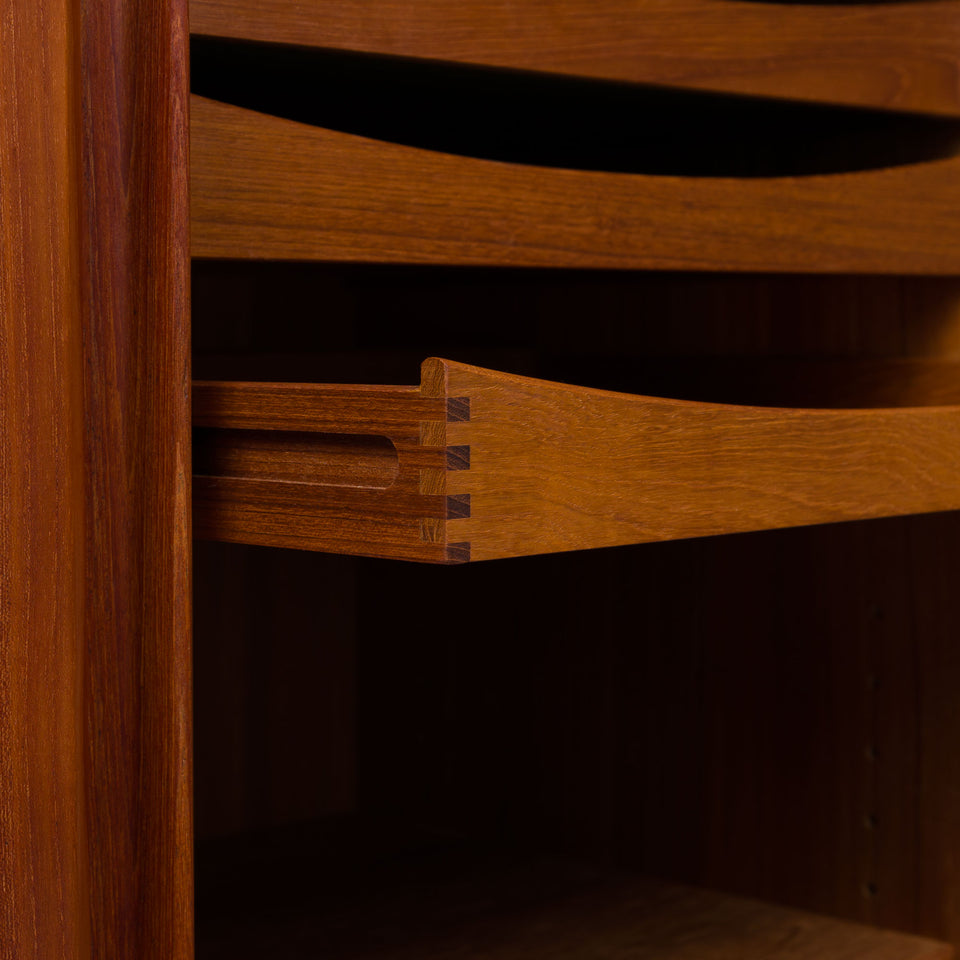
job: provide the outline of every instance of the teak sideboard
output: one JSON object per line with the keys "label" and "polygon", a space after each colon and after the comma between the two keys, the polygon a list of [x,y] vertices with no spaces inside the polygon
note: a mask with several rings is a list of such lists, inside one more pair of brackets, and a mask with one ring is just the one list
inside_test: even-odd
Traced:
{"label": "teak sideboard", "polygon": [[258,957],[339,960],[653,960],[915,960],[952,957],[960,932],[960,0],[793,3],[789,0],[191,0],[3,0],[0,30],[0,949],[1,960],[173,960]]}

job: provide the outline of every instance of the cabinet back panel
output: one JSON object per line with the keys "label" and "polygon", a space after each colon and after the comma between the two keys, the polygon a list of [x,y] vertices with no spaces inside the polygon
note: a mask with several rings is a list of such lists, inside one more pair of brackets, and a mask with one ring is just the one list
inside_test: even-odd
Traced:
{"label": "cabinet back panel", "polygon": [[195,643],[196,790],[195,809],[197,836],[204,837],[305,820],[352,810],[355,802],[356,730],[355,628],[357,569],[352,558],[197,541],[195,545],[196,584]]}
{"label": "cabinet back panel", "polygon": [[[510,270],[194,261],[194,375],[196,379],[277,380],[320,382],[416,383],[420,360],[433,355],[525,375],[568,380],[582,385],[720,401],[768,403],[778,375],[763,372],[785,361],[837,361],[834,372],[822,367],[806,386],[795,372],[790,388],[777,388],[783,398],[798,405],[815,404],[821,391],[857,406],[856,388],[836,388],[844,378],[841,361],[960,361],[960,280],[953,278],[846,277]],[[899,403],[911,398],[902,376],[862,385],[864,404],[906,390]],[[923,386],[918,386],[914,402],[923,403]]]}
{"label": "cabinet back panel", "polygon": [[[960,628],[960,605],[947,572],[956,569],[960,516],[940,515],[544,557],[453,570],[204,543],[197,567],[221,582],[197,594],[197,819],[201,833],[229,832],[349,810],[463,836],[635,866],[654,875],[955,940],[960,937],[959,880],[950,852],[960,840],[955,808],[960,776],[953,747],[960,730],[954,695],[960,672],[952,641]],[[271,592],[256,600],[252,583]]]}

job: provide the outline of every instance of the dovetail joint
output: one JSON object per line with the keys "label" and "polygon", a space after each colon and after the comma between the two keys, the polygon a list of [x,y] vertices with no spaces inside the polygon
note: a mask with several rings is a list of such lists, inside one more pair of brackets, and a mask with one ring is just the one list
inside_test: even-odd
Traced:
{"label": "dovetail joint", "polygon": [[470,397],[453,397],[447,399],[447,422],[469,422],[471,418],[470,405]]}
{"label": "dovetail joint", "polygon": [[451,471],[470,470],[470,445],[447,446],[446,463],[447,469]]}
{"label": "dovetail joint", "polygon": [[446,559],[448,563],[465,563],[470,561],[471,557],[471,545],[468,541],[455,543],[447,544],[446,551]]}
{"label": "dovetail joint", "polygon": [[470,517],[471,511],[470,494],[458,494],[454,495],[447,495],[446,500],[446,519],[466,519]]}

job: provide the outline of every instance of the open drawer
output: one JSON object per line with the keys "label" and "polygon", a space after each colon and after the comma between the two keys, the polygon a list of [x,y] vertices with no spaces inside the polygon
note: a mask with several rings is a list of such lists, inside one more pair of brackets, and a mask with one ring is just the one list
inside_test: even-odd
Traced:
{"label": "open drawer", "polygon": [[960,508],[960,406],[838,410],[749,407],[634,396],[520,377],[433,358],[423,363],[420,387],[198,382],[194,385],[194,496],[196,533],[210,539],[436,562],[459,562]]}
{"label": "open drawer", "polygon": [[641,82],[953,114],[960,113],[960,93],[956,83],[960,30],[960,5],[954,0],[830,4],[723,0],[529,0],[513,3],[495,0],[383,0],[373,8],[364,3],[291,0],[191,0],[191,29],[199,34],[450,61]]}
{"label": "open drawer", "polygon": [[[636,143],[593,153],[593,141],[607,134],[616,140],[616,123],[596,119],[622,92],[598,95],[606,106],[580,111],[590,133],[564,128],[564,91],[547,93],[555,112],[542,137],[518,137],[503,152],[478,157],[496,138],[495,131],[462,122],[455,143],[446,143],[443,116],[410,119],[417,137],[440,137],[430,149],[413,144],[357,135],[194,95],[191,104],[191,240],[193,257],[362,262],[690,270],[926,274],[960,274],[960,132],[955,122],[912,117],[865,119],[862,137],[852,119],[832,114],[821,144],[818,115],[791,122],[781,106],[736,102],[729,130],[711,104],[678,107],[649,106],[658,121]],[[752,175],[750,166],[767,145],[774,153],[771,168],[791,175]],[[846,144],[839,169],[820,161],[836,137]],[[877,168],[843,169],[873,164],[873,146],[885,155],[909,151],[905,163],[876,160]],[[653,122],[639,106],[631,130]],[[396,127],[396,117],[380,115],[376,122]],[[540,88],[530,92],[530,104],[539,103]],[[363,112],[343,107],[346,120]],[[780,132],[768,137],[764,128],[772,123]],[[442,90],[442,78],[423,87]]]}

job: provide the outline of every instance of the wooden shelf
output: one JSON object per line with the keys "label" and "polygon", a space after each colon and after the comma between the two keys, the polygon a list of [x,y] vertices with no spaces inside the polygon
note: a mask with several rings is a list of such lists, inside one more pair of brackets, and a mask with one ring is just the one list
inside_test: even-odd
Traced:
{"label": "wooden shelf", "polygon": [[645,397],[551,383],[435,359],[424,362],[420,387],[196,382],[194,389],[195,462],[194,493],[196,533],[210,539],[437,562],[478,560],[960,508],[960,405],[885,409],[801,409],[736,406]]}
{"label": "wooden shelf", "polygon": [[960,274],[960,156],[861,172],[813,176],[737,178],[665,176],[542,167],[455,155],[328,130],[194,96],[191,102],[191,253],[196,257],[532,266],[801,272],[931,274]]}
{"label": "wooden shelf", "polygon": [[191,30],[203,34],[562,73],[613,79],[960,115],[956,73],[960,34],[960,7],[954,0],[892,4],[794,5],[703,0],[596,0],[588,5],[571,0],[540,0],[521,4],[475,0],[383,0],[373,17],[363,3],[308,4],[294,0],[191,0]]}
{"label": "wooden shelf", "polygon": [[[419,846],[379,838],[375,847],[369,841],[349,859],[343,835],[332,849],[294,831],[273,848],[269,837],[218,841],[199,856],[197,960],[322,957],[326,960],[561,960],[829,960],[946,960],[952,949],[935,941],[883,931],[802,912],[552,858],[523,859],[438,841]],[[339,828],[349,838],[350,826]]]}

